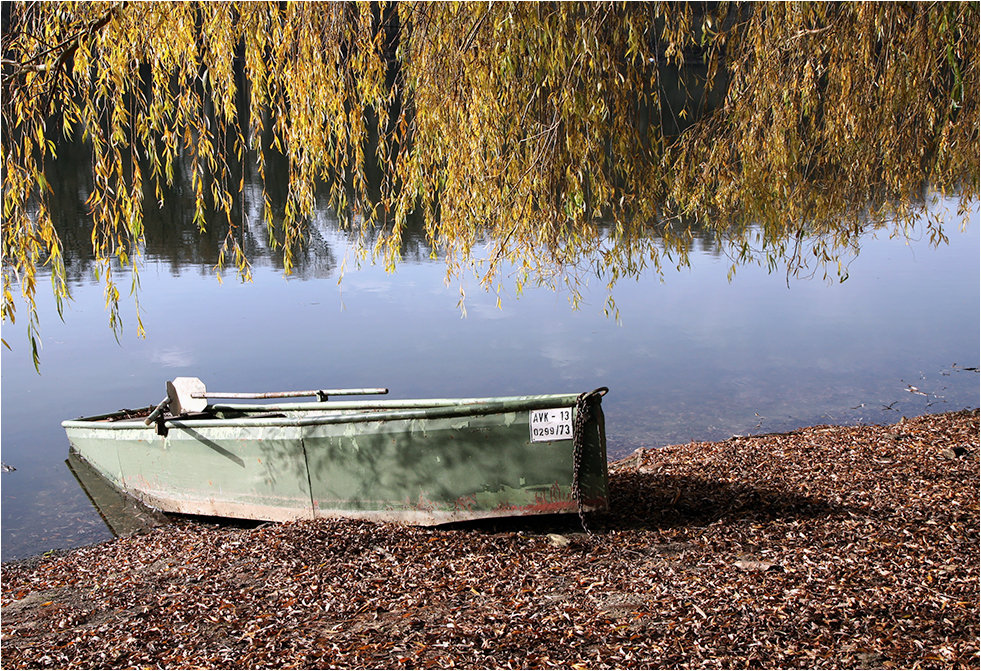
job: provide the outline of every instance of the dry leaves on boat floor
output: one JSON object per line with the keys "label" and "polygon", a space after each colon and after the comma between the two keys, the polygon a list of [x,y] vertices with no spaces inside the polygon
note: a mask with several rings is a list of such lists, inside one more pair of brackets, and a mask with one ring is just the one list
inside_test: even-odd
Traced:
{"label": "dry leaves on boat floor", "polygon": [[247,529],[184,524],[3,568],[2,666],[11,667],[455,667],[886,667],[979,667],[979,512],[978,415],[976,411],[916,418],[888,427],[816,427],[796,432],[647,450],[611,466],[611,512],[590,516],[595,536],[578,533],[567,518],[432,529],[343,521],[298,522]]}

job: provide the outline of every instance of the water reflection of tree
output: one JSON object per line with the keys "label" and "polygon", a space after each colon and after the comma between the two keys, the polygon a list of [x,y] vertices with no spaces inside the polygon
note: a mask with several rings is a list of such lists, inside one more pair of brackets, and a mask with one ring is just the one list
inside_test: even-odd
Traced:
{"label": "water reflection of tree", "polygon": [[[167,265],[174,276],[193,268],[203,275],[215,272],[220,249],[228,231],[219,214],[209,210],[209,215],[217,217],[217,223],[200,230],[193,222],[195,193],[188,186],[189,163],[186,157],[176,163],[173,181],[164,191],[164,196],[158,203],[149,185],[144,192],[144,218],[145,230],[142,252],[148,260]],[[46,169],[53,187],[49,197],[53,219],[64,249],[66,275],[72,284],[90,281],[96,259],[91,242],[92,222],[84,202],[92,190],[90,150],[82,141],[61,141],[58,147],[58,158],[50,162]],[[282,213],[288,190],[288,161],[279,152],[269,152],[266,157],[268,174],[264,185],[252,166],[253,161],[231,162],[233,179],[244,181],[244,190],[234,199],[233,218],[240,222],[238,242],[252,263],[285,271],[282,255],[276,250],[283,244]],[[305,225],[302,237],[294,243],[292,272],[300,278],[332,276],[337,273],[346,250],[362,246],[370,248],[384,242],[385,228],[347,226],[331,211],[325,197],[320,197],[320,205]],[[432,249],[422,216],[409,216],[403,231],[398,255],[403,262],[432,262]],[[681,224],[689,231],[692,248],[701,253],[718,256],[723,252],[722,242],[713,229],[701,225],[696,219],[686,217]],[[273,208],[273,229],[264,225],[261,211],[263,186]],[[609,238],[615,232],[616,222],[601,217],[594,222],[603,237]],[[655,244],[661,237],[665,226],[651,226],[645,235]],[[483,239],[483,245],[493,245],[493,239]]]}
{"label": "water reflection of tree", "polygon": [[[173,182],[158,202],[148,184],[144,194],[144,236],[142,252],[148,260],[167,265],[174,276],[193,268],[202,274],[214,274],[227,230],[220,213],[209,210],[209,218],[214,217],[215,223],[200,230],[193,220],[195,194],[188,186],[188,160],[177,161]],[[70,283],[77,284],[90,280],[96,260],[91,241],[92,223],[85,202],[92,189],[90,149],[78,141],[59,143],[58,158],[49,163],[47,170],[53,188],[49,196],[54,223],[63,246],[66,275]],[[240,222],[238,243],[253,264],[285,270],[282,255],[277,251],[283,240],[282,215],[287,189],[286,159],[278,153],[267,156],[273,178],[266,178],[265,189],[271,196],[274,225],[271,230],[262,222],[263,184],[249,162],[234,163],[233,177],[244,181],[244,190],[234,199],[233,218]],[[359,230],[344,226],[321,198],[321,205],[306,223],[303,236],[294,243],[292,273],[300,278],[329,277],[337,273],[346,248],[355,246],[364,239],[370,245],[378,241],[378,232],[364,234]],[[400,255],[405,261],[428,261],[431,251],[421,219],[412,219],[401,242]]]}

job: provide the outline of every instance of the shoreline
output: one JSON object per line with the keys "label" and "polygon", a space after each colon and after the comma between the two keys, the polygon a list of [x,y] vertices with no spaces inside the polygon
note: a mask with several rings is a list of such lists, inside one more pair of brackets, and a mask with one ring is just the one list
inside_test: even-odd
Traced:
{"label": "shoreline", "polygon": [[573,519],[533,519],[431,528],[321,520],[242,528],[178,525],[2,564],[2,663],[5,668],[144,666],[410,668],[423,666],[616,667],[978,667],[978,525],[978,410],[919,416],[886,426],[816,426],[780,433],[642,450],[609,465],[611,511],[588,515],[590,535]]}
{"label": "shoreline", "polygon": [[[157,528],[201,525],[245,529],[274,523],[260,520],[244,520],[168,514],[146,506],[141,502],[113,489],[115,496],[126,500],[126,507],[130,508],[129,521],[140,528],[134,531],[118,534],[112,530],[105,516],[86,491],[91,501],[103,520],[111,537],[68,547],[56,547],[26,556],[0,561],[0,567],[11,567],[26,563],[33,564],[43,559],[63,556],[78,550],[96,547],[135,535],[143,535]],[[649,455],[655,454],[660,450],[679,448],[690,444],[709,445],[729,442],[738,439],[761,438],[775,436],[790,436],[809,429],[822,428],[849,428],[891,426],[922,417],[949,415],[959,415],[965,413],[981,413],[981,408],[964,408],[964,409],[939,413],[925,413],[908,418],[903,415],[899,421],[891,424],[861,423],[853,424],[836,422],[811,425],[783,431],[774,431],[763,433],[733,434],[726,439],[692,441],[657,447],[639,447],[616,458],[608,459],[608,467],[612,470],[621,464],[638,458],[638,453]],[[543,516],[551,519],[556,516]],[[118,508],[119,503],[114,501]]]}

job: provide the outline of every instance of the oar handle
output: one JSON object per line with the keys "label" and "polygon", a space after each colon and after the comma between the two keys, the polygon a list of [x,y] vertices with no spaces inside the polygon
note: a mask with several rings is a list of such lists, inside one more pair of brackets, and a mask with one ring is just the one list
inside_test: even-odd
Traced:
{"label": "oar handle", "polygon": [[150,426],[163,411],[169,406],[170,400],[169,396],[164,398],[150,414],[145,420],[145,425]]}

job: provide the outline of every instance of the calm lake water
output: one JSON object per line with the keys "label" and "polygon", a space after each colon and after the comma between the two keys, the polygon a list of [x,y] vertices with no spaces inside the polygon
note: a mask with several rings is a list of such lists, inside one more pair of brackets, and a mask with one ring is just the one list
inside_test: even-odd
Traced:
{"label": "calm lake water", "polygon": [[609,386],[604,402],[610,458],[624,457],[635,449],[791,429],[812,424],[891,423],[905,416],[978,407],[979,395],[979,365],[979,226],[977,209],[964,233],[952,215],[947,226],[951,244],[934,249],[926,242],[868,236],[842,285],[818,279],[793,279],[755,267],[741,267],[730,283],[728,259],[705,249],[693,254],[691,268],[619,283],[614,291],[622,322],[604,316],[605,288],[587,289],[581,310],[572,311],[566,295],[528,288],[520,299],[504,297],[502,308],[472,280],[467,284],[466,317],[458,310],[459,286],[444,284],[445,267],[417,249],[390,275],[378,266],[348,267],[340,286],[337,271],[347,248],[345,236],[321,221],[300,276],[286,280],[269,255],[253,247],[254,283],[241,285],[230,272],[219,284],[193,236],[173,235],[164,250],[149,247],[140,292],[147,338],[137,339],[132,304],[123,303],[125,327],[117,342],[109,328],[101,290],[84,262],[84,241],[67,255],[72,266],[74,302],[60,322],[44,286],[39,294],[43,350],[40,376],[35,372],[22,323],[3,326],[3,337],[14,349],[2,351],[2,460],[17,470],[2,473],[2,559],[7,560],[108,539],[112,534],[66,464],[68,446],[61,420],[158,402],[165,394],[165,380],[196,375],[215,391],[274,391],[328,387],[388,386],[391,399],[576,392]]}

